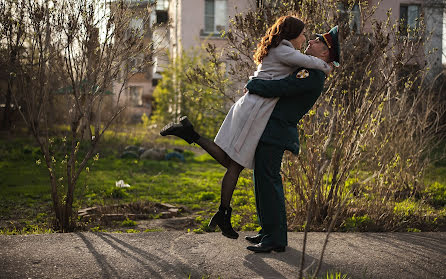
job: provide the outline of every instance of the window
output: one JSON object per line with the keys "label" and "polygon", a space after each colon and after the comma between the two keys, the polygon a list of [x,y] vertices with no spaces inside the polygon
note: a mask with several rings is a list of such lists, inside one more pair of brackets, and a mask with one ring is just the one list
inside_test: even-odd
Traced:
{"label": "window", "polygon": [[158,24],[167,23],[168,21],[168,13],[169,1],[167,0],[157,0],[156,5],[156,9],[155,7],[156,13],[156,23]]}
{"label": "window", "polygon": [[225,30],[227,18],[226,17],[226,4],[227,6],[226,0],[205,0],[205,33],[219,33],[224,30]]}
{"label": "window", "polygon": [[350,18],[349,27],[350,25],[350,30],[357,33],[358,35],[360,32],[361,20],[360,13],[360,9],[358,4],[355,4],[352,9],[350,13],[351,13]]}
{"label": "window", "polygon": [[167,23],[168,21],[168,12],[164,10],[156,10],[156,23],[158,24]]}
{"label": "window", "polygon": [[344,19],[348,24],[351,31],[357,33],[355,34],[359,34],[361,29],[360,30],[361,24],[361,15],[360,8],[359,4],[355,4],[352,6],[347,4],[341,3],[338,4],[338,9],[340,13],[340,17]]}
{"label": "window", "polygon": [[141,106],[143,105],[142,98],[143,91],[143,87],[139,86],[130,86],[129,89],[129,100],[131,105],[134,106]]}
{"label": "window", "polygon": [[142,70],[143,62],[144,64],[144,59],[142,54],[141,54],[129,58],[128,63],[128,68],[130,72],[139,72]]}
{"label": "window", "polygon": [[159,11],[167,11],[169,6],[169,0],[157,0],[156,5],[156,10]]}
{"label": "window", "polygon": [[420,16],[420,9],[419,5],[401,5],[400,8],[400,24],[399,29],[402,36],[406,36],[413,31],[418,27],[418,20]]}

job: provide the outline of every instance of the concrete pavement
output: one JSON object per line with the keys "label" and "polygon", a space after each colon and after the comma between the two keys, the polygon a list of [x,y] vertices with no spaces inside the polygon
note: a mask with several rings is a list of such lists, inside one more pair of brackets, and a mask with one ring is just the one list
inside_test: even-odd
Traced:
{"label": "concrete pavement", "polygon": [[[194,234],[177,231],[166,231],[131,234],[81,232],[77,233],[12,236],[0,235],[0,278],[190,278],[257,278],[297,278],[297,267],[300,261],[303,233],[289,233],[289,245],[285,253],[255,254],[245,249],[248,244],[243,237],[251,233],[241,232],[241,237],[236,240],[225,238],[219,233]],[[322,275],[328,270],[335,270],[347,274],[352,278],[446,278],[446,231],[436,233],[335,233],[331,235],[323,262]],[[318,258],[325,234],[321,233],[310,233],[306,253],[306,267]]]}

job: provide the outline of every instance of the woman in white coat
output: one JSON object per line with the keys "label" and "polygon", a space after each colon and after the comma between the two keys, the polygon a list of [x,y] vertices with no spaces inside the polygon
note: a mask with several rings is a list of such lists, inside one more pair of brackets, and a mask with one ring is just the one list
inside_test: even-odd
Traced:
{"label": "woman in white coat", "polygon": [[[238,234],[232,227],[230,222],[232,209],[230,203],[240,172],[245,168],[254,168],[254,156],[257,145],[272,112],[279,98],[264,98],[257,95],[247,93],[238,100],[231,108],[213,142],[201,136],[194,131],[192,125],[186,117],[182,117],[179,123],[172,123],[163,128],[160,134],[164,136],[169,135],[179,136],[190,143],[195,142],[199,145],[227,169],[222,181],[220,206],[218,211],[211,219],[209,226],[212,230],[218,225],[225,236],[231,238],[238,238]],[[254,59],[258,66],[257,70],[251,78],[272,80],[285,78],[299,67],[319,69],[327,73],[331,70],[330,65],[318,58],[303,54],[299,51],[306,39],[304,33],[305,24],[295,16],[282,16],[268,30],[257,47]]]}

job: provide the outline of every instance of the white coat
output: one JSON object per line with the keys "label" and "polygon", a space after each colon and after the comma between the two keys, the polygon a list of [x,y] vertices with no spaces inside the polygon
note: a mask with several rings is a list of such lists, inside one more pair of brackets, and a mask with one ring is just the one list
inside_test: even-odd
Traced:
{"label": "white coat", "polygon": [[[264,98],[254,94],[247,93],[243,96],[232,106],[213,141],[227,153],[229,157],[239,164],[246,168],[254,169],[254,156],[257,145],[273,110],[279,98]],[[283,79],[300,67],[318,69],[328,73],[330,69],[329,65],[321,59],[303,54],[299,51],[294,49],[293,45],[287,40],[282,40],[279,46],[270,49],[267,56],[264,57],[262,63],[258,65],[257,70],[251,78],[255,78],[268,80]]]}

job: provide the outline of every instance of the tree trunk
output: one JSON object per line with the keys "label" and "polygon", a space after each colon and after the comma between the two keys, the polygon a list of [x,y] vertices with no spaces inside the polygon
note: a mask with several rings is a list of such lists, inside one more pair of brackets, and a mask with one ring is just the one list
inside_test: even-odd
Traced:
{"label": "tree trunk", "polygon": [[12,91],[12,80],[10,80],[8,81],[8,85],[5,103],[5,109],[3,114],[3,118],[2,122],[1,127],[0,129],[6,131],[10,130],[11,126],[11,111]]}
{"label": "tree trunk", "polygon": [[68,177],[68,186],[66,199],[64,209],[64,217],[65,217],[63,225],[64,229],[69,231],[72,230],[73,226],[72,219],[73,209],[72,211],[73,206],[72,206],[74,198],[73,196],[74,196],[75,181],[72,181],[72,177]]}
{"label": "tree trunk", "polygon": [[[56,216],[56,226],[64,231],[65,231],[64,227],[63,226],[64,222],[62,221],[64,220],[63,207],[59,198],[58,191],[57,187],[58,187],[57,179],[56,178],[53,173],[51,169],[51,159],[49,158],[49,154],[50,153],[45,150],[42,150],[44,153],[45,160],[48,168],[50,178],[51,190],[51,195],[53,204],[53,208]],[[40,147],[43,149],[42,146]]]}

